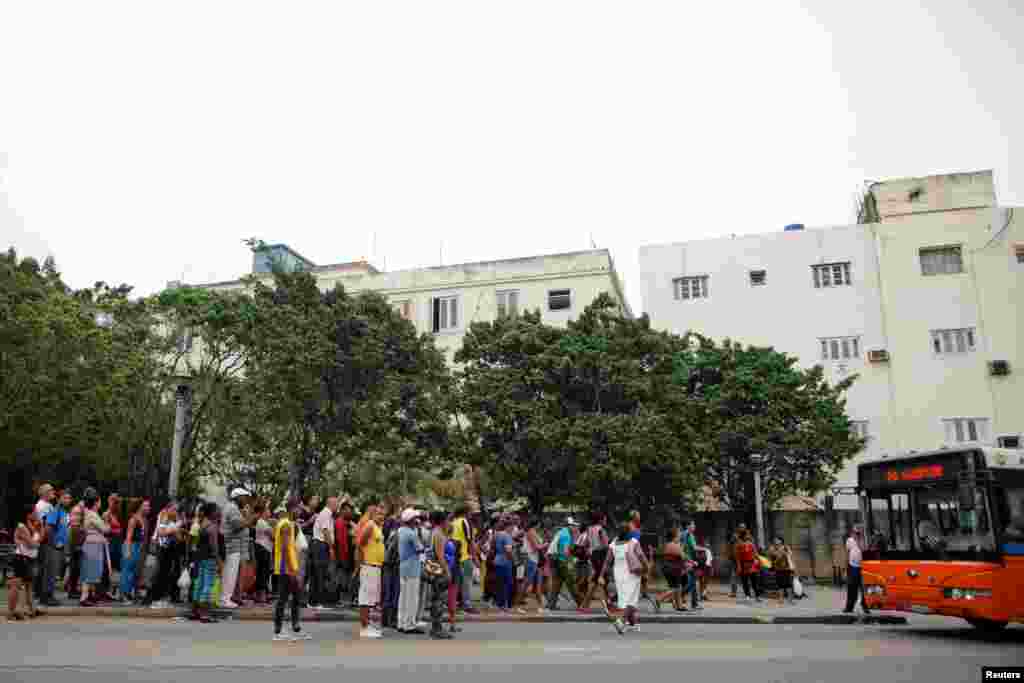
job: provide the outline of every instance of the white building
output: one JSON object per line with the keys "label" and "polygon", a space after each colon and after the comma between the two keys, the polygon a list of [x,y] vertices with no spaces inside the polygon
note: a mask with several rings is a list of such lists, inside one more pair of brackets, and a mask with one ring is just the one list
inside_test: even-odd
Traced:
{"label": "white building", "polygon": [[[770,346],[798,357],[804,366],[822,364],[835,381],[852,372],[860,375],[848,395],[847,414],[869,441],[865,452],[841,473],[840,486],[854,486],[858,462],[892,453],[935,448],[965,442],[1015,444],[1024,430],[1024,383],[1015,367],[1022,358],[1024,295],[1024,222],[1009,210],[996,209],[991,172],[881,182],[870,188],[881,222],[828,228],[782,230],[770,233],[642,247],[639,256],[644,303],[653,325],[679,333],[693,330],[720,340],[727,337],[748,344]],[[1001,375],[1003,365],[993,368],[990,361],[1006,361],[1011,374]]]}
{"label": "white building", "polygon": [[[382,272],[363,261],[317,266],[285,245],[272,245],[263,251],[254,253],[253,273],[270,279],[268,256],[290,267],[306,268],[315,276],[321,289],[328,290],[341,283],[348,292],[374,290],[385,296],[419,331],[435,333],[438,347],[446,351],[449,360],[461,344],[463,336],[473,322],[493,320],[506,313],[539,309],[545,323],[562,325],[575,318],[601,293],[608,293],[627,315],[632,315],[609,250],[603,249],[387,272]],[[242,279],[199,286],[220,290],[237,290],[246,287]]]}

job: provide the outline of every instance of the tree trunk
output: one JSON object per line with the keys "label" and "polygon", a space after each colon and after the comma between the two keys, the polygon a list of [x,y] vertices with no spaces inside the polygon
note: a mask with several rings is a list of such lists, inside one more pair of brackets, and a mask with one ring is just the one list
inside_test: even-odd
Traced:
{"label": "tree trunk", "polygon": [[312,462],[312,449],[308,430],[303,429],[302,441],[300,451],[296,459],[293,460],[290,468],[288,481],[290,496],[302,499],[305,495],[305,488]]}

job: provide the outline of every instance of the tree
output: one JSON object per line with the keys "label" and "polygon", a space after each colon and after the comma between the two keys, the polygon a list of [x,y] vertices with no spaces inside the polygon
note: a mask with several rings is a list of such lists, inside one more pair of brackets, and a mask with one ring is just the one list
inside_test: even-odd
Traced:
{"label": "tree", "polygon": [[796,358],[770,348],[746,346],[726,339],[721,345],[693,333],[687,350],[677,355],[677,382],[689,393],[688,417],[706,436],[708,448],[703,449],[704,484],[714,490],[718,499],[733,510],[746,510],[752,505],[745,482],[752,467],[751,454],[762,455],[761,476],[765,504],[770,507],[788,495],[812,494],[831,486],[846,462],[864,447],[864,441],[853,434],[845,409],[844,395],[857,377],[852,376],[833,386],[826,382],[821,366],[799,369]]}

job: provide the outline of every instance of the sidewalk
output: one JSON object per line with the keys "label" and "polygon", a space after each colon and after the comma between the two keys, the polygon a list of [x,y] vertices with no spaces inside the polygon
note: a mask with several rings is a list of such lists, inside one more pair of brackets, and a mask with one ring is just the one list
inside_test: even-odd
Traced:
{"label": "sidewalk", "polygon": [[[767,597],[763,603],[741,603],[728,595],[728,587],[712,586],[709,590],[709,599],[701,611],[676,612],[671,605],[663,605],[660,612],[655,612],[647,601],[643,601],[640,609],[642,621],[653,623],[678,624],[808,624],[841,625],[866,624],[898,625],[907,624],[906,616],[876,613],[869,616],[858,614],[846,615],[842,613],[846,593],[829,586],[808,587],[806,598],[791,606]],[[569,608],[538,614],[531,606],[525,614],[503,612],[492,609],[482,609],[479,614],[460,615],[460,620],[470,623],[518,622],[523,623],[605,623],[607,619],[595,601],[595,608],[584,613]],[[43,609],[48,616],[165,619],[182,618],[189,610],[181,606],[164,609],[154,609],[128,605],[116,605],[84,608],[65,600],[67,605]],[[312,622],[349,622],[358,620],[356,610],[344,608],[303,609],[302,620]],[[245,607],[234,610],[215,610],[214,615],[223,619],[246,621],[271,621],[274,614],[271,607]]]}

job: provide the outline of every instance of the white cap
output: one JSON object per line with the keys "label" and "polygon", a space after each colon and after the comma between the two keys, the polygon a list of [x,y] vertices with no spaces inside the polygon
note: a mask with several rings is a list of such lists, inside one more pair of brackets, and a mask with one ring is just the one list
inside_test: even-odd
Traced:
{"label": "white cap", "polygon": [[251,495],[246,489],[238,487],[233,490],[230,495],[230,499],[233,500],[243,496],[249,496]]}
{"label": "white cap", "polygon": [[578,522],[575,518],[571,517],[570,516],[567,520],[567,525],[573,527],[579,526]]}
{"label": "white cap", "polygon": [[412,508],[406,508],[401,514],[401,520],[403,523],[407,523],[418,517],[420,514],[418,511]]}

